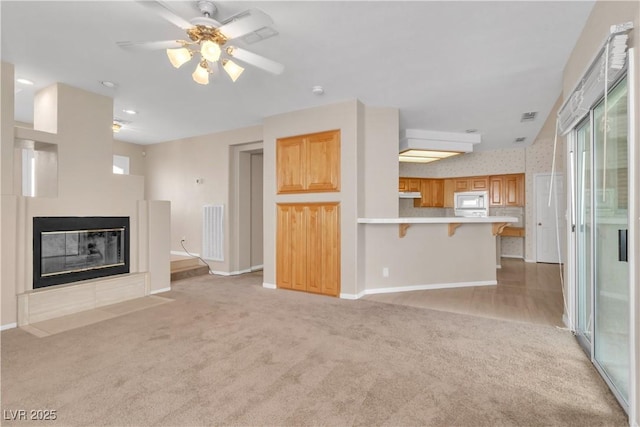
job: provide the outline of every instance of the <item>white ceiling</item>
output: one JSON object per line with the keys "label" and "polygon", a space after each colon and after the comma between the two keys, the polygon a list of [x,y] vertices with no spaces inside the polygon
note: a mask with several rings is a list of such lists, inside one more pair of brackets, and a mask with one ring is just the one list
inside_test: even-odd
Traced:
{"label": "white ceiling", "polygon": [[[592,8],[593,1],[545,2],[424,1],[218,2],[218,21],[249,8],[260,8],[273,18],[278,36],[243,47],[284,64],[285,72],[278,77],[249,66],[234,85],[226,75],[217,75],[208,86],[197,85],[191,78],[195,60],[177,70],[171,66],[164,51],[132,52],[117,47],[116,41],[149,41],[187,38],[183,31],[134,1],[1,1],[1,59],[15,65],[16,75],[36,82],[33,88],[16,83],[16,121],[32,122],[34,91],[58,81],[114,98],[114,117],[132,121],[116,138],[144,145],[258,124],[270,115],[356,98],[367,105],[399,108],[401,129],[409,128],[457,132],[478,128],[483,141],[475,150],[518,147],[513,141],[518,137],[526,137],[525,145],[532,142],[560,94],[563,69]],[[166,2],[186,20],[199,15],[194,2]],[[538,111],[536,122],[520,123],[522,112]],[[107,89],[99,83],[105,79],[118,83],[117,89]],[[310,91],[314,85],[324,86],[325,94],[319,97]],[[129,117],[122,110],[130,107],[140,113]]]}

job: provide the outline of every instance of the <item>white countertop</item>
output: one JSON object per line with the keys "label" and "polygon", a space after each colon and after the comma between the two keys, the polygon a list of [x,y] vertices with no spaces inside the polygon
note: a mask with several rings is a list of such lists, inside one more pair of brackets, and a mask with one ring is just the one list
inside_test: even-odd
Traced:
{"label": "white countertop", "polygon": [[510,223],[515,224],[519,221],[517,217],[501,216],[473,217],[452,217],[411,217],[389,218],[358,218],[357,222],[363,224],[432,224],[469,223]]}

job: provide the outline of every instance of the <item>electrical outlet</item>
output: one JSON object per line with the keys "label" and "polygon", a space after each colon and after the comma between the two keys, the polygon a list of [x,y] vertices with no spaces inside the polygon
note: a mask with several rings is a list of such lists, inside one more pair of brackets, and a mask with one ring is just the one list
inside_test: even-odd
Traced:
{"label": "electrical outlet", "polygon": [[388,278],[389,276],[389,268],[387,267],[383,267],[382,272],[383,277]]}

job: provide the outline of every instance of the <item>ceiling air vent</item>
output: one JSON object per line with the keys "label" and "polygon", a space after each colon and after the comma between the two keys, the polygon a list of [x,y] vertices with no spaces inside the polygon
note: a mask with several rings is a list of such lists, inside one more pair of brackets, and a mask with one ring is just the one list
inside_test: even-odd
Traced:
{"label": "ceiling air vent", "polygon": [[526,112],[522,114],[521,118],[521,122],[527,122],[534,121],[537,115],[537,112]]}
{"label": "ceiling air vent", "polygon": [[526,137],[517,137],[514,141],[514,143],[519,144],[524,143],[526,139]]}

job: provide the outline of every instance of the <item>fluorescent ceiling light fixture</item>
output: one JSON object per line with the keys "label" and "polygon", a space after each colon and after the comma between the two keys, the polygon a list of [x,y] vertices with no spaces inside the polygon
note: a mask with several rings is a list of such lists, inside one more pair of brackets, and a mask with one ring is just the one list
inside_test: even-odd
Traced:
{"label": "fluorescent ceiling light fixture", "polygon": [[400,156],[415,157],[426,157],[440,159],[450,157],[455,155],[462,154],[461,152],[441,151],[425,150],[408,150],[401,153]]}
{"label": "fluorescent ceiling light fixture", "polygon": [[408,129],[401,132],[400,145],[400,157],[404,157],[405,161],[419,161],[417,159],[421,158],[437,160],[463,153],[472,152],[474,145],[481,142],[481,135],[477,133],[458,133],[435,131],[412,129]]}
{"label": "fluorescent ceiling light fixture", "polygon": [[439,158],[431,157],[408,156],[407,156],[401,155],[399,157],[399,161],[402,162],[424,163],[429,163],[435,161],[440,160]]}
{"label": "fluorescent ceiling light fixture", "polygon": [[34,82],[30,80],[22,78],[19,78],[15,81],[21,84],[28,85],[34,85]]}
{"label": "fluorescent ceiling light fixture", "polygon": [[167,49],[166,52],[169,59],[172,65],[176,68],[178,68],[183,65],[191,59],[193,55],[191,51],[186,48],[179,48],[175,49]]}
{"label": "fluorescent ceiling light fixture", "polygon": [[224,60],[223,63],[223,67],[224,69],[232,80],[234,82],[238,79],[245,69],[231,60]]}

